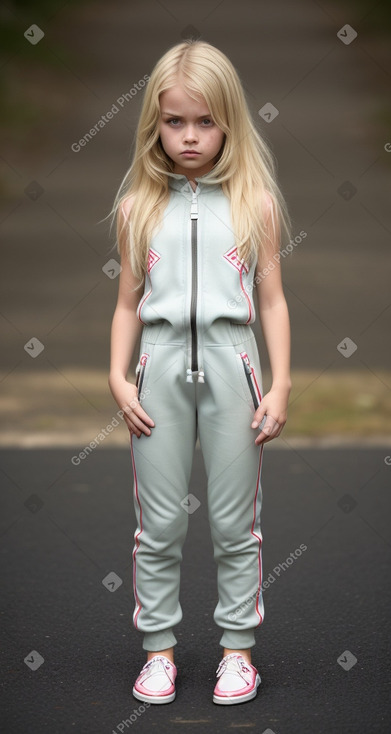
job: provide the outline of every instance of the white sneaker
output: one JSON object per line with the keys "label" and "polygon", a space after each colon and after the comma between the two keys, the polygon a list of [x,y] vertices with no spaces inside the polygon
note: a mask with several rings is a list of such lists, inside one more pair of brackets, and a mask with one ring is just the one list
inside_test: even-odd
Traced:
{"label": "white sneaker", "polygon": [[261,682],[261,678],[256,668],[245,660],[239,653],[230,653],[222,659],[216,671],[218,681],[214,689],[213,702],[219,704],[232,704],[244,702],[253,699],[257,694],[257,688]]}
{"label": "white sneaker", "polygon": [[176,695],[175,680],[177,673],[177,668],[169,659],[162,655],[155,655],[152,659],[145,664],[135,682],[133,689],[133,695],[139,700],[157,704],[169,703],[173,701]]}

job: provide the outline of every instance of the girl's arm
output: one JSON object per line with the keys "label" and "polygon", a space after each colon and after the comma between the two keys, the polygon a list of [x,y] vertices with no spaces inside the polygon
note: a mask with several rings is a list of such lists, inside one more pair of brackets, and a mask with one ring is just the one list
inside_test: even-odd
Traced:
{"label": "girl's arm", "polygon": [[[111,337],[109,387],[114,398],[119,406],[124,412],[124,419],[130,431],[135,433],[139,438],[142,432],[149,436],[151,432],[149,426],[153,427],[154,423],[141,406],[138,399],[138,390],[136,385],[127,381],[127,374],[136,344],[141,332],[142,325],[136,314],[137,309],[142,293],[142,289],[134,290],[137,283],[127,257],[121,256],[121,263],[122,268],[119,278],[119,286],[117,303],[112,322]],[[120,211],[119,232],[122,225],[123,210]],[[128,199],[126,216],[128,215],[131,205]]]}
{"label": "girl's arm", "polygon": [[[272,385],[269,392],[263,398],[260,406],[255,412],[252,427],[258,429],[259,424],[266,413],[267,419],[264,427],[255,441],[256,444],[269,441],[280,435],[287,419],[287,411],[289,396],[292,384],[290,374],[290,325],[288,309],[283,290],[281,275],[280,258],[273,258],[274,254],[279,253],[278,243],[279,239],[278,232],[274,236],[274,241],[270,221],[271,204],[269,207],[268,230],[273,243],[268,256],[259,255],[257,266],[257,291],[260,321],[268,352],[272,374]],[[268,272],[263,273],[266,267]]]}

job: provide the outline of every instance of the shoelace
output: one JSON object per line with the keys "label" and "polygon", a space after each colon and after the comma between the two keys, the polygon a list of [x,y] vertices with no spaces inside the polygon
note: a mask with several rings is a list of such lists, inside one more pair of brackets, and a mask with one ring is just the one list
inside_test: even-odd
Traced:
{"label": "shoelace", "polygon": [[[166,658],[162,657],[164,656],[158,656],[160,657],[155,657],[148,662],[143,666],[142,672],[143,676],[146,671],[153,665],[161,661],[163,664],[164,668],[170,670],[171,666],[170,665],[166,663]],[[173,679],[172,679],[171,675],[167,674],[168,677],[171,683],[173,683]]]}
{"label": "shoelace", "polygon": [[143,666],[143,669],[147,669],[153,664],[159,661],[162,661],[164,665],[165,668],[169,669],[171,667],[164,661],[166,660],[163,656],[159,656],[152,659]]}
{"label": "shoelace", "polygon": [[234,660],[240,665],[241,671],[236,668],[232,671],[239,674],[248,685],[248,682],[242,673],[251,671],[244,660],[235,656],[232,658],[228,657],[222,659],[216,671],[217,677],[220,677],[225,672],[227,668],[229,663]]}
{"label": "shoelace", "polygon": [[166,668],[170,667],[168,666],[165,661],[167,659],[162,656],[158,656],[160,657],[155,657],[148,661],[148,663],[145,663],[144,668],[149,668],[153,663],[157,663],[159,659],[160,660],[163,662]]}

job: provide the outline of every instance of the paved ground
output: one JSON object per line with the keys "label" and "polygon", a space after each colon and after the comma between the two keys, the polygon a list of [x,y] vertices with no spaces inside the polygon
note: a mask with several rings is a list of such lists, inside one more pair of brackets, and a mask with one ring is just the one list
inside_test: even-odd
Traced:
{"label": "paved ground", "polygon": [[[220,632],[213,620],[216,597],[216,574],[206,512],[206,487],[202,456],[196,451],[190,488],[202,505],[191,516],[182,565],[181,602],[184,616],[177,628],[176,662],[179,670],[177,698],[174,704],[146,709],[134,725],[140,731],[221,733],[232,730],[260,734],[356,734],[389,732],[390,668],[389,656],[390,610],[389,561],[390,466],[385,463],[386,450],[323,450],[265,451],[263,464],[263,571],[271,586],[264,590],[265,621],[257,631],[253,658],[263,681],[256,700],[239,706],[217,707],[211,700],[220,653]],[[130,452],[122,450],[98,450],[77,467],[72,464],[73,449],[45,451],[5,451],[1,453],[5,506],[2,516],[2,587],[1,663],[3,683],[2,730],[8,734],[70,733],[103,734],[121,731],[120,724],[142,705],[132,697],[131,686],[144,660],[140,634],[132,626],[133,599],[131,556],[134,528]],[[123,582],[112,594],[101,581],[113,571]],[[24,661],[33,650],[45,659],[35,672]],[[290,566],[281,564],[303,544],[308,548]],[[338,661],[346,666],[358,659],[348,671]]]}

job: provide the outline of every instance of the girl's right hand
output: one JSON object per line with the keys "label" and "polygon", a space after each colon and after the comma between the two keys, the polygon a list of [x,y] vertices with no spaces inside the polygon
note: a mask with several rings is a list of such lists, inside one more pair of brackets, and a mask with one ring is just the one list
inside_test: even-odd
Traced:
{"label": "girl's right hand", "polygon": [[136,385],[125,380],[117,381],[113,381],[109,379],[109,384],[113,397],[124,414],[124,420],[130,432],[135,434],[139,438],[143,432],[146,436],[151,435],[151,431],[149,427],[155,427],[154,422],[146,412],[142,408],[138,398],[138,389]]}

